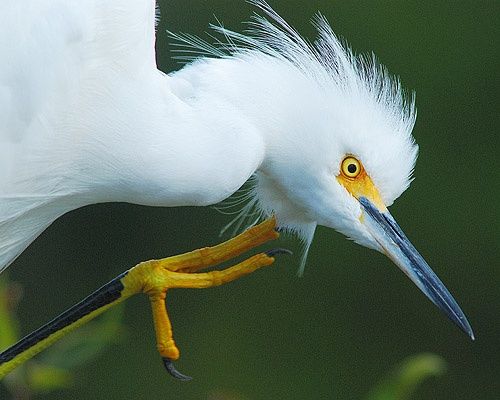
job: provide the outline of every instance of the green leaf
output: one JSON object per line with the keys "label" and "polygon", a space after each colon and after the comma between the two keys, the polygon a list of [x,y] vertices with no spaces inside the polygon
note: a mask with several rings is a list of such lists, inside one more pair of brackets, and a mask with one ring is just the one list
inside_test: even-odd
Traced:
{"label": "green leaf", "polygon": [[442,375],[446,369],[446,362],[438,355],[427,353],[422,354],[410,357],[405,360],[386,378],[372,390],[367,398],[369,400],[409,400],[419,386],[425,379],[429,377]]}

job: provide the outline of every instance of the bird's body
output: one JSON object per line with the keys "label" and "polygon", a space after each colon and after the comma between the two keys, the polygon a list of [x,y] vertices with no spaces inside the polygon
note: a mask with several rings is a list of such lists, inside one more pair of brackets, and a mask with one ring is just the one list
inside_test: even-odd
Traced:
{"label": "bird's body", "polygon": [[270,18],[255,17],[248,36],[218,28],[224,39],[221,49],[188,36],[176,36],[182,46],[205,54],[169,76],[157,70],[155,59],[155,2],[151,0],[40,0],[21,3],[9,0],[0,4],[1,47],[7,61],[0,64],[0,271],[6,267],[53,221],[70,210],[92,203],[120,201],[159,206],[212,205],[230,196],[253,175],[250,204],[264,217],[275,216],[280,227],[297,233],[309,247],[317,224],[333,228],[363,245],[387,254],[439,308],[472,337],[472,330],[456,302],[402,232],[386,208],[409,186],[418,149],[411,134],[416,117],[413,99],[406,96],[399,84],[374,58],[356,56],[338,40],[325,19],[320,16],[314,21],[319,33],[316,43],[307,42],[263,1],[250,1]]}
{"label": "bird's body", "polygon": [[[259,181],[254,191],[260,208],[267,215],[276,214],[281,225],[296,231],[310,243],[317,223],[334,227],[349,235],[354,233],[350,220],[342,222],[353,211],[341,193],[316,193],[310,190],[311,179],[332,179],[344,153],[359,153],[365,149],[378,152],[376,158],[365,161],[365,167],[381,171],[380,176],[373,176],[386,203],[390,204],[407,187],[416,154],[410,133],[413,123],[411,104],[407,107],[399,87],[377,65],[367,61],[363,70],[322,21],[322,43],[316,54],[297,34],[262,26],[260,31],[270,36],[260,41],[246,37],[248,51],[234,47],[227,57],[201,59],[172,75],[166,75],[156,69],[154,49],[154,1],[69,2],[46,0],[35,4],[26,15],[25,8],[13,0],[3,4],[2,16],[11,22],[22,18],[28,31],[19,26],[3,38],[8,43],[8,62],[0,69],[2,126],[0,132],[1,150],[0,202],[0,268],[4,268],[52,222],[65,212],[92,203],[118,201],[165,206],[214,204],[230,196],[254,173]],[[331,213],[332,201],[337,202],[338,215]],[[380,145],[390,140],[392,146]]]}
{"label": "bird's body", "polygon": [[[154,49],[154,29],[155,5],[153,1],[106,2],[82,1],[33,1],[33,8],[12,0],[2,4],[0,15],[8,21],[22,20],[23,24],[9,25],[16,28],[2,36],[7,52],[7,63],[0,68],[0,244],[0,271],[13,261],[48,225],[65,212],[89,204],[110,201],[122,201],[165,206],[214,204],[229,196],[241,186],[257,168],[262,159],[263,148],[260,138],[244,127],[245,122],[230,114],[222,121],[216,121],[213,109],[188,100],[193,89],[188,82],[165,75],[156,69]],[[123,27],[127,27],[128,35],[122,35]],[[220,108],[227,110],[227,104],[219,104]]]}

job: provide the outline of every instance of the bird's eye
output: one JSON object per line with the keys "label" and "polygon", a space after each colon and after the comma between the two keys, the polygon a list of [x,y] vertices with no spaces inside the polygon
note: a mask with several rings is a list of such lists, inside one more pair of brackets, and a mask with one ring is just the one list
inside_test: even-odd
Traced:
{"label": "bird's eye", "polygon": [[341,164],[341,168],[342,174],[349,178],[355,178],[358,176],[361,171],[361,165],[359,161],[355,158],[351,156],[347,156],[342,162]]}

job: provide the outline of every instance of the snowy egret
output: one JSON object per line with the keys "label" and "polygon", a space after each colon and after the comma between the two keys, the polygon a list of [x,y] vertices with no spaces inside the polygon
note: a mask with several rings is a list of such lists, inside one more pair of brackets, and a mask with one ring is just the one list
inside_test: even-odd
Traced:
{"label": "snowy egret", "polygon": [[415,119],[414,101],[373,57],[356,56],[338,40],[323,16],[315,19],[319,39],[310,45],[264,1],[250,1],[268,17],[255,17],[246,35],[215,27],[223,39],[215,47],[188,35],[174,35],[188,55],[195,51],[201,55],[179,71],[167,75],[157,70],[155,59],[155,1],[44,0],[27,3],[9,0],[0,5],[1,47],[5,56],[0,69],[0,270],[5,268],[52,222],[66,212],[92,203],[118,201],[157,206],[210,205],[227,198],[253,176],[251,197],[242,214],[254,207],[268,220],[221,245],[162,260],[142,263],[111,281],[83,301],[0,355],[0,377],[75,327],[135,293],[144,291],[151,297],[158,347],[169,373],[184,379],[171,365],[179,356],[165,308],[165,290],[174,287],[206,287],[224,283],[273,262],[276,252],[261,253],[223,271],[196,273],[198,269],[212,266],[277,237],[274,227],[294,232],[305,242],[306,254],[318,224],[335,229],[362,245],[384,253],[456,324],[473,339],[472,329],[460,307],[397,225],[387,207],[408,188],[418,151],[411,133]]}

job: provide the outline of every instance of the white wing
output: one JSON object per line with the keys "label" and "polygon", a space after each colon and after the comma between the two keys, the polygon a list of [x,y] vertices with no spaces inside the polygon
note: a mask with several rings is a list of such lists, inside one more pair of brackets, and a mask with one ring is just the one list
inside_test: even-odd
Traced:
{"label": "white wing", "polygon": [[43,116],[55,101],[75,94],[87,68],[96,63],[110,63],[126,65],[128,69],[133,69],[135,64],[143,65],[146,60],[154,65],[154,1],[136,0],[116,0],[112,1],[94,0],[33,0],[29,1],[3,0],[0,4],[0,47],[1,51],[0,80],[0,140],[17,142],[23,139],[33,121]]}
{"label": "white wing", "polygon": [[40,144],[50,137],[57,144],[57,136],[62,134],[61,124],[79,120],[74,116],[79,110],[71,110],[68,105],[79,103],[78,97],[87,92],[89,88],[102,86],[98,76],[90,72],[104,66],[118,69],[126,69],[130,74],[146,65],[155,66],[154,40],[155,2],[151,0],[0,0],[0,271],[10,263],[56,218],[71,208],[71,199],[66,199],[64,191],[56,193],[50,190],[50,185],[45,185],[42,191],[31,178],[26,164],[34,164],[29,168],[37,168],[36,152],[43,148]]}

